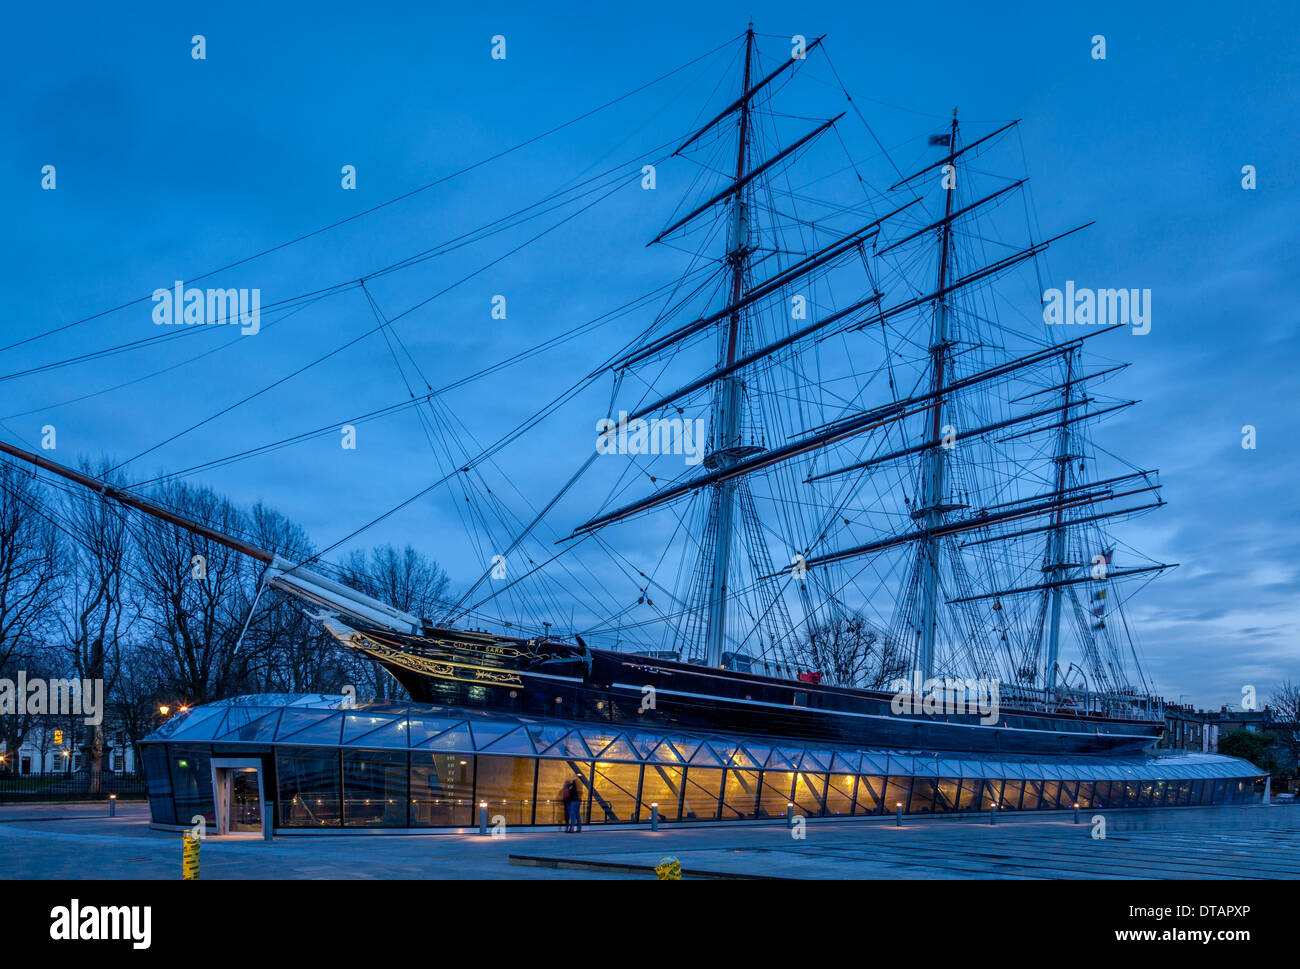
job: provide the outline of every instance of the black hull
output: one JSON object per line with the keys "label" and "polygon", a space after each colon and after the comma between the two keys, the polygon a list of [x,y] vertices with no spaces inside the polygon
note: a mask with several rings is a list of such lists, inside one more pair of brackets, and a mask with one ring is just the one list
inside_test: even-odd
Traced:
{"label": "black hull", "polygon": [[518,641],[438,630],[425,637],[401,636],[369,629],[340,638],[388,669],[418,703],[584,720],[631,729],[647,725],[869,747],[937,751],[1050,755],[1123,753],[1141,750],[1159,740],[1161,723],[1003,708],[995,724],[983,725],[978,714],[894,714],[890,694],[801,683],[601,650],[584,650],[563,644]]}

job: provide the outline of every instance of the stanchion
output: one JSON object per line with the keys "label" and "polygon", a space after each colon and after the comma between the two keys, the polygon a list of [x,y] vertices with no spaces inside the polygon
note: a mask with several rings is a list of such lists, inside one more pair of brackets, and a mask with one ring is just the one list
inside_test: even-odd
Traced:
{"label": "stanchion", "polygon": [[183,836],[183,850],[182,873],[183,880],[199,880],[200,874],[200,840],[191,833],[186,832]]}
{"label": "stanchion", "polygon": [[1073,824],[1080,824],[1079,807],[1077,802],[1073,806]]}
{"label": "stanchion", "polygon": [[488,822],[487,801],[482,801],[479,806],[480,810],[479,817],[479,835],[486,836],[488,832],[487,827]]}
{"label": "stanchion", "polygon": [[651,831],[659,831],[659,810],[657,802],[653,802],[651,805]]}
{"label": "stanchion", "polygon": [[787,825],[788,829],[793,827],[794,809],[794,804],[792,801],[788,803],[786,815]]}
{"label": "stanchion", "polygon": [[903,809],[902,802],[896,802],[896,809],[895,822],[897,827],[903,826]]}
{"label": "stanchion", "polygon": [[116,804],[117,794],[110,794],[108,797],[108,817],[116,817]]}

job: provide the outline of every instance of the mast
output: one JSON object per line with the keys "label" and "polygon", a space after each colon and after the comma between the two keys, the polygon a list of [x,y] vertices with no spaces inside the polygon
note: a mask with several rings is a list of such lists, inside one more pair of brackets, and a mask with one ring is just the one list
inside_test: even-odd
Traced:
{"label": "mast", "polygon": [[[931,392],[934,396],[931,408],[930,446],[925,459],[925,493],[923,505],[913,512],[913,517],[923,519],[927,534],[921,543],[920,562],[922,570],[922,603],[919,666],[924,680],[932,677],[937,621],[937,604],[939,577],[939,539],[932,533],[942,522],[945,461],[944,450],[941,443],[945,359],[947,350],[947,301],[941,296],[936,301],[931,340]],[[955,160],[947,177],[952,179],[946,195],[944,223],[941,232],[941,248],[937,291],[942,292],[946,286],[950,256],[953,198],[956,190]],[[958,128],[957,111],[955,107],[950,131],[949,154],[955,158]]]}
{"label": "mast", "polygon": [[[726,623],[726,584],[730,561],[735,505],[735,480],[726,480],[715,485],[711,508],[717,527],[709,585],[706,642],[706,664],[712,667],[721,667]],[[744,96],[749,90],[754,33],[751,26],[747,29],[745,58],[734,187],[735,193],[727,256],[732,272],[731,305],[736,306],[743,296],[748,252],[747,244],[748,228],[743,186],[750,113],[749,98]],[[725,467],[737,459],[741,443],[740,411],[743,383],[738,373],[732,371],[724,378],[715,402],[713,419],[716,435],[712,462],[715,467]],[[729,315],[726,325],[725,366],[730,367],[736,359],[742,311],[737,307]]]}
{"label": "mast", "polygon": [[[1054,528],[1050,534],[1048,548],[1048,559],[1045,568],[1050,584],[1050,615],[1048,629],[1048,646],[1045,682],[1045,698],[1049,703],[1054,699],[1059,652],[1062,598],[1064,587],[1059,581],[1067,567],[1064,560],[1066,552],[1066,530],[1064,520],[1067,468],[1074,456],[1069,451],[1070,432],[1068,422],[1062,420],[1058,440],[1056,462],[1056,493],[1058,505],[1054,515]],[[1067,409],[1072,405],[1073,377],[1073,353],[1066,355],[1066,379],[1062,390],[1063,404]]]}

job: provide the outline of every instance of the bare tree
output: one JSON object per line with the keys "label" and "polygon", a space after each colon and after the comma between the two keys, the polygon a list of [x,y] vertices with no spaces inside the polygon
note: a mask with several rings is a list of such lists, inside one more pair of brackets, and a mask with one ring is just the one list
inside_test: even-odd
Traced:
{"label": "bare tree", "polygon": [[882,689],[895,679],[906,674],[906,664],[900,650],[886,637],[882,636],[870,626],[861,613],[840,610],[833,613],[825,620],[812,624],[796,647],[796,651],[813,670],[820,671],[828,682],[834,685],[874,689]]}
{"label": "bare tree", "polygon": [[[238,607],[249,600],[246,589],[255,571],[238,552],[178,527],[151,518],[140,528],[139,553],[143,614],[160,667],[169,671],[169,684],[184,701],[199,703],[232,695],[249,683],[250,656],[239,644],[244,615]],[[158,503],[225,533],[242,534],[247,520],[229,501],[208,488],[173,482],[163,486],[152,496]]]}
{"label": "bare tree", "polygon": [[[14,679],[20,669],[32,676],[45,676],[52,666],[45,642],[54,628],[63,580],[61,532],[42,510],[49,498],[46,490],[32,476],[0,462],[0,671]],[[6,750],[16,757],[18,748],[33,725],[31,716],[12,716],[0,718]]]}
{"label": "bare tree", "polygon": [[[363,593],[401,610],[420,617],[432,616],[446,607],[443,600],[449,581],[445,573],[437,564],[408,545],[400,551],[389,545],[374,547],[368,555],[357,549],[345,561],[341,577],[343,582]],[[377,664],[366,662],[357,663],[353,657],[353,672],[376,698],[389,699],[399,697],[399,685]]]}
{"label": "bare tree", "polygon": [[1272,727],[1280,744],[1288,751],[1292,767],[1300,767],[1300,684],[1294,684],[1288,679],[1283,682],[1272,695],[1270,701],[1275,721]]}
{"label": "bare tree", "polygon": [[0,464],[0,667],[19,654],[29,655],[34,647],[43,645],[54,625],[63,582],[61,535],[56,525],[41,511],[49,497],[34,478],[6,464]]}
{"label": "bare tree", "polygon": [[[120,639],[139,613],[125,592],[134,566],[134,546],[131,540],[125,510],[90,491],[69,494],[62,506],[73,540],[66,543],[67,578],[60,614],[64,645],[80,678],[105,681],[105,696],[111,696],[114,688],[113,672]],[[88,793],[101,793],[105,731],[103,722],[88,729],[87,748]],[[89,475],[104,476],[107,472],[107,462],[96,468],[83,461],[82,470]]]}

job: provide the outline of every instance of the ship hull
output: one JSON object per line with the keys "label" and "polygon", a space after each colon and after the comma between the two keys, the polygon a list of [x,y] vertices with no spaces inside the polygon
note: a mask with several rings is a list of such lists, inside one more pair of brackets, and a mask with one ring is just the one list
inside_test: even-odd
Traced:
{"label": "ship hull", "polygon": [[809,684],[620,653],[438,630],[421,637],[350,628],[338,638],[388,669],[418,703],[583,720],[630,729],[645,726],[740,733],[749,736],[914,750],[1047,755],[1129,753],[1154,745],[1162,730],[1158,722],[1003,708],[994,723],[982,723],[980,713],[932,714],[895,714],[890,694]]}

